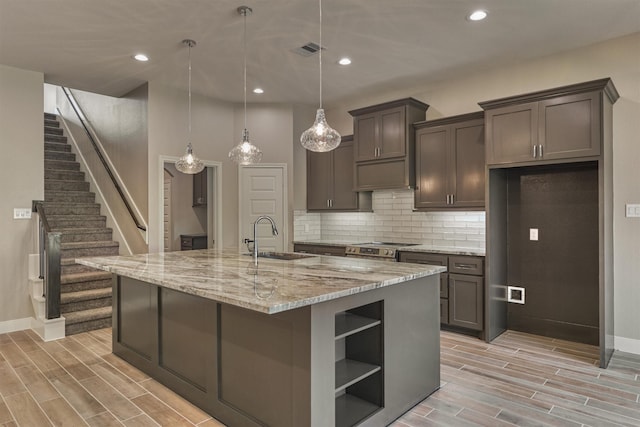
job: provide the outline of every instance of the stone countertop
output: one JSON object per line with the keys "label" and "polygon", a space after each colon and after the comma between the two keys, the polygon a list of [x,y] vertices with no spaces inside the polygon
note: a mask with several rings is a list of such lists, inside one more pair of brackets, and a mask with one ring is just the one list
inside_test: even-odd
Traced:
{"label": "stone countertop", "polygon": [[[418,244],[420,245],[409,246],[397,248],[397,250],[407,252],[415,252],[438,253],[454,255],[485,256],[485,248],[474,248],[447,246],[436,246],[425,244],[426,245]],[[347,241],[342,240],[320,239],[322,240],[297,241],[297,240],[292,243],[297,244],[325,245],[330,246],[346,246],[368,242],[364,239]]]}
{"label": "stone countertop", "polygon": [[475,248],[453,247],[442,247],[430,245],[417,245],[415,246],[410,246],[398,248],[399,251],[408,252],[440,253],[443,254],[454,255],[485,256],[485,248]]}
{"label": "stone countertop", "polygon": [[235,251],[208,250],[184,251],[126,256],[91,257],[75,259],[78,263],[171,289],[264,313],[273,314],[383,287],[445,272],[445,267],[403,263],[397,263],[328,256],[309,255],[305,258],[289,261],[260,258],[258,268],[254,266],[252,257]]}

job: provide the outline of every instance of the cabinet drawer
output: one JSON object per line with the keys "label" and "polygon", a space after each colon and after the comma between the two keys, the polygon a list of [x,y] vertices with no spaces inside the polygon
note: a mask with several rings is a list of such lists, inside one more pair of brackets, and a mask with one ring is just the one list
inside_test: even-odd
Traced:
{"label": "cabinet drawer", "polygon": [[454,273],[483,276],[484,272],[484,265],[482,257],[454,256],[450,256],[448,268],[450,273]]}
{"label": "cabinet drawer", "polygon": [[400,262],[406,262],[413,263],[434,265],[443,266],[447,267],[447,262],[448,256],[446,255],[428,253],[412,252],[400,252]]}

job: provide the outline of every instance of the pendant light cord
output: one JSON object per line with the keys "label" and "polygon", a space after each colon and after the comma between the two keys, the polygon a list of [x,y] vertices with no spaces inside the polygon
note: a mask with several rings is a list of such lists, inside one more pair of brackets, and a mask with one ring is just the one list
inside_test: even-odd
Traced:
{"label": "pendant light cord", "polygon": [[246,21],[247,13],[246,9],[243,13],[243,20],[244,24],[243,39],[244,65],[244,125],[245,131],[247,127],[247,55],[246,50],[247,52],[246,43]]}
{"label": "pendant light cord", "polygon": [[192,42],[187,43],[189,47],[188,62],[188,126],[189,140],[189,144],[191,144],[191,52]]}
{"label": "pendant light cord", "polygon": [[323,50],[322,41],[322,0],[319,0],[319,28],[320,26],[319,35],[319,77],[320,99],[320,109],[322,109],[322,48]]}

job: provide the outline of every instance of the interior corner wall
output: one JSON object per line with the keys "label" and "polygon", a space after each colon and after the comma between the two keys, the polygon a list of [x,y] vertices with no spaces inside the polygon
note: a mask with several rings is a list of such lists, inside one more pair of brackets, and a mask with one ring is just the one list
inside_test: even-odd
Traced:
{"label": "interior corner wall", "polygon": [[93,127],[103,147],[135,204],[138,208],[145,221],[148,221],[148,172],[147,168],[148,148],[148,84],[144,84],[119,98],[73,89],[73,94],[83,112]]}
{"label": "interior corner wall", "polygon": [[44,74],[0,65],[0,120],[2,156],[0,156],[0,192],[2,196],[2,203],[0,207],[0,235],[2,239],[0,246],[0,323],[32,317],[33,312],[29,298],[28,277],[28,254],[37,253],[37,226],[35,216],[30,220],[21,220],[13,219],[13,208],[31,208],[32,200],[44,200],[44,127],[43,123],[44,97]]}
{"label": "interior corner wall", "polygon": [[483,101],[607,77],[611,77],[620,95],[619,99],[613,107],[614,195],[614,300],[616,348],[618,341],[630,340],[635,348],[640,349],[640,312],[637,307],[640,300],[640,250],[640,218],[625,218],[625,203],[640,203],[640,147],[637,141],[640,133],[640,67],[638,56],[640,49],[640,32],[593,45],[536,59],[517,62],[492,69],[442,81],[437,84],[419,87],[406,91],[378,92],[369,97],[350,100],[338,106],[334,106],[326,112],[329,123],[340,132],[349,132],[352,128],[352,118],[347,112],[352,109],[410,96],[429,104],[427,119],[432,119],[481,110],[477,103]]}

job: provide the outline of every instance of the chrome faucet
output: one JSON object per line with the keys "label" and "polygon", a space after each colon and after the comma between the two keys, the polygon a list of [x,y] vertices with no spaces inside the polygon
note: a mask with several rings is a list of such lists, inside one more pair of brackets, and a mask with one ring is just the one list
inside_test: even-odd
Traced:
{"label": "chrome faucet", "polygon": [[258,250],[257,227],[259,223],[263,220],[268,220],[271,224],[273,237],[274,236],[278,235],[278,231],[276,225],[274,221],[271,217],[267,216],[259,216],[254,223],[253,234],[253,239],[254,249],[253,253],[254,263],[257,267],[258,263]]}

